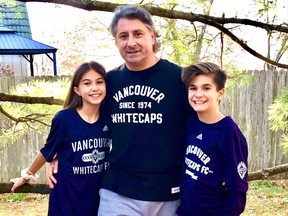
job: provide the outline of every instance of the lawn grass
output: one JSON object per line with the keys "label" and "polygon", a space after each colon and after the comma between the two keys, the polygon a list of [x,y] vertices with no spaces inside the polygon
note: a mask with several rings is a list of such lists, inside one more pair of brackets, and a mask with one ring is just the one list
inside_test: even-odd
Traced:
{"label": "lawn grass", "polygon": [[[262,181],[255,181],[249,182],[249,190],[247,196],[247,203],[245,211],[241,216],[288,216],[288,180],[266,180]],[[48,195],[32,194],[26,194],[17,193],[13,194],[0,194],[0,216],[46,216],[48,207]]]}
{"label": "lawn grass", "polygon": [[245,211],[241,216],[288,216],[288,180],[266,180],[262,181],[254,181],[249,183],[249,190],[247,196],[247,203]]}

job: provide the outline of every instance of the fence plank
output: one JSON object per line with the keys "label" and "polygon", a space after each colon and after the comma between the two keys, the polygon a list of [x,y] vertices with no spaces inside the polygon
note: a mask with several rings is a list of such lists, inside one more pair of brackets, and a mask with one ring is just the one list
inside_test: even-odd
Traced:
{"label": "fence plank", "polygon": [[255,171],[263,168],[267,168],[286,163],[288,160],[288,156],[284,154],[280,146],[282,132],[272,132],[269,127],[268,114],[268,108],[279,93],[286,87],[288,87],[288,70],[270,71],[259,71],[255,70],[246,72],[253,76],[254,81],[252,83],[240,88],[234,87],[229,91],[227,91],[221,104],[221,110],[226,114],[231,116],[238,124],[247,139],[249,147],[249,171]]}
{"label": "fence plank", "polygon": [[[288,70],[270,71],[256,71],[246,71],[253,77],[254,82],[245,86],[240,88],[236,86],[227,91],[221,103],[221,111],[225,114],[231,116],[239,126],[247,139],[249,147],[249,170],[250,172],[283,164],[288,162],[288,155],[283,154],[280,143],[282,133],[270,131],[267,111],[269,106],[278,94],[286,87],[288,87]],[[44,143],[48,134],[48,130],[42,134],[31,130],[22,140],[18,140],[12,143],[7,143],[4,148],[0,149],[0,182],[9,182],[9,179],[19,176],[20,170],[28,166]],[[34,79],[56,80],[62,77],[17,77],[13,78],[9,77],[0,77],[0,92],[8,93],[10,88],[20,83],[28,82]],[[40,171],[39,183],[47,183],[46,176],[47,166]],[[3,117],[0,115],[0,121]]]}

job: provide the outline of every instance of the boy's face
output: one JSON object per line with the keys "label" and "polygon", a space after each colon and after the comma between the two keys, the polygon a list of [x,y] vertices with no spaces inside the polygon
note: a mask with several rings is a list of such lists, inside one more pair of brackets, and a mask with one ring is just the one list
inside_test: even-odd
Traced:
{"label": "boy's face", "polygon": [[147,65],[150,66],[153,64],[155,57],[153,50],[153,46],[155,42],[155,32],[151,31],[144,23],[137,19],[130,19],[122,18],[118,21],[117,28],[117,32],[115,38],[115,42],[118,49],[122,57],[125,61],[129,69],[134,70],[142,70],[147,68]]}
{"label": "boy's face", "polygon": [[218,106],[221,99],[224,93],[224,89],[217,91],[217,87],[212,77],[211,76],[203,75],[198,75],[192,79],[188,88],[188,98],[189,102],[192,107],[196,112],[203,113],[212,114],[218,111]]}

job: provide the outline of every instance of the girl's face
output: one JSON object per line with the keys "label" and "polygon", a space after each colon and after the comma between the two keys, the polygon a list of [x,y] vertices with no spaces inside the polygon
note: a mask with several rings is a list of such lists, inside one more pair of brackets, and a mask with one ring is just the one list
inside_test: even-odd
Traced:
{"label": "girl's face", "polygon": [[102,102],[106,95],[106,86],[104,78],[98,73],[95,71],[91,69],[92,70],[87,71],[82,77],[79,83],[79,86],[74,88],[75,93],[82,97],[83,106],[90,105],[98,105]]}
{"label": "girl's face", "polygon": [[217,91],[217,87],[211,76],[203,75],[197,75],[191,82],[188,88],[188,99],[190,104],[196,112],[200,113],[204,113],[204,112],[208,114],[210,113],[214,113],[218,110],[218,106],[221,99],[224,93],[224,89]]}

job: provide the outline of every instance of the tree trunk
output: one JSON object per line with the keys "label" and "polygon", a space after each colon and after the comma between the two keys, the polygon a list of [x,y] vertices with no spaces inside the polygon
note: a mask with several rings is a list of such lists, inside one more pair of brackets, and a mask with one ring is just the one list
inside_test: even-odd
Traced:
{"label": "tree trunk", "polygon": [[248,180],[248,181],[261,180],[266,179],[270,176],[271,176],[283,173],[288,172],[288,163],[286,164],[284,164],[277,166],[269,168],[266,168],[255,172],[249,173]]}
{"label": "tree trunk", "polygon": [[[49,186],[45,184],[26,184],[16,189],[15,193],[34,193],[45,194],[49,194],[50,192]],[[12,187],[13,183],[0,183],[0,194],[3,193],[10,193],[10,191]]]}
{"label": "tree trunk", "polygon": [[8,94],[0,93],[0,101],[8,102],[12,102],[30,104],[39,104],[56,105],[63,105],[64,103],[64,101],[60,99],[56,99],[52,97],[37,97],[13,95]]}
{"label": "tree trunk", "polygon": [[[263,169],[255,172],[249,173],[248,180],[248,181],[261,180],[268,179],[268,177],[279,174],[283,173],[288,172],[288,163],[286,164],[285,164],[274,167]],[[50,190],[47,184],[26,184],[16,189],[15,193],[30,193],[49,194]],[[10,193],[11,187],[12,187],[12,183],[0,183],[0,194],[3,193]]]}

